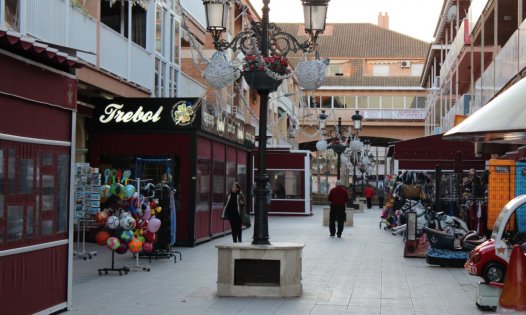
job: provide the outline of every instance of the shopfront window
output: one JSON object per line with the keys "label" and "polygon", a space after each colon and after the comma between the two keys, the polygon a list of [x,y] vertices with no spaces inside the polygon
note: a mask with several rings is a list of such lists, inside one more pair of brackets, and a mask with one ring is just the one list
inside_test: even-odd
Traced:
{"label": "shopfront window", "polygon": [[[227,170],[226,187],[231,187],[233,182],[237,181],[236,180],[236,174],[237,170],[236,167],[236,163],[231,161],[228,161],[226,164]],[[244,189],[244,187],[241,188]]]}
{"label": "shopfront window", "polygon": [[211,170],[210,163],[210,159],[206,158],[199,158],[197,161],[197,178],[196,176],[197,183],[196,188],[197,192],[196,201],[196,211],[206,211],[209,209],[210,187],[209,189],[210,183]]}
{"label": "shopfront window", "polygon": [[70,156],[69,148],[44,145],[23,143],[0,140],[0,250],[19,247],[28,244],[37,244],[67,238],[68,229]]}
{"label": "shopfront window", "polygon": [[270,179],[270,183],[273,193],[273,199],[304,199],[302,192],[302,180],[304,175],[304,171],[296,171],[270,170],[268,172]]}
{"label": "shopfront window", "polygon": [[213,188],[212,195],[212,203],[218,204],[222,204],[224,202],[225,194],[225,164],[223,161],[219,161],[215,160],[213,163],[213,177],[212,190]]}

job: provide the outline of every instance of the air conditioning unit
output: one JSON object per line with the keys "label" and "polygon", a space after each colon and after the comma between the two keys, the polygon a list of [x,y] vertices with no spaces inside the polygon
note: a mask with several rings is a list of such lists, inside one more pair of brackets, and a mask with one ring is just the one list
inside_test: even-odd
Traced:
{"label": "air conditioning unit", "polygon": [[403,68],[410,68],[411,66],[411,61],[407,60],[404,60],[400,62],[400,67]]}

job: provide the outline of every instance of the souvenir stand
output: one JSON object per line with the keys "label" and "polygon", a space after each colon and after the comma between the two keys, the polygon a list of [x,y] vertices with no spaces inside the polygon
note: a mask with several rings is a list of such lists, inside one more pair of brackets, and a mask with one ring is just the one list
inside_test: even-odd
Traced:
{"label": "souvenir stand", "polygon": [[[96,235],[96,242],[100,245],[106,245],[112,252],[111,267],[98,269],[99,275],[117,272],[121,275],[126,274],[133,268],[141,269],[145,271],[150,271],[150,266],[138,264],[139,252],[147,253],[152,251],[157,238],[156,235],[162,224],[161,220],[157,217],[162,211],[148,188],[151,184],[142,185],[140,179],[129,179],[132,170],[108,169],[104,169],[105,179],[100,191],[102,210],[96,214],[96,222],[103,227]],[[115,267],[115,254],[125,254],[128,250],[136,256],[136,264],[131,266]]]}
{"label": "souvenir stand", "polygon": [[[214,112],[212,105],[207,105],[203,99],[193,98],[116,98],[109,100],[100,98],[92,100],[96,104],[90,125],[91,129],[89,155],[89,162],[102,170],[107,166],[133,170],[135,178],[152,179],[151,183],[158,191],[153,190],[158,196],[163,209],[159,216],[169,216],[163,220],[156,247],[162,247],[170,255],[179,253],[168,251],[168,246],[191,246],[225,235],[230,232],[229,224],[220,218],[226,192],[232,181],[238,180],[247,193],[251,185],[250,153],[255,141],[255,128],[243,122],[232,114]],[[171,206],[170,196],[173,196],[175,207]],[[164,189],[163,180],[171,189]],[[176,218],[171,220],[172,207]],[[164,221],[169,222],[170,230],[165,225]],[[161,176],[166,173],[165,181]]]}

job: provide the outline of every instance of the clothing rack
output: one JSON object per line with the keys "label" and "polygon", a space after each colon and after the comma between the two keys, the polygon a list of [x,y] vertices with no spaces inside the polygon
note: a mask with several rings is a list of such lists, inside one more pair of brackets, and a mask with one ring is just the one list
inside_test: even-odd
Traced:
{"label": "clothing rack", "polygon": [[162,209],[161,213],[159,214],[159,218],[162,222],[160,230],[157,235],[158,239],[156,243],[154,243],[154,248],[152,252],[140,254],[141,258],[148,258],[150,263],[152,258],[158,259],[163,258],[168,259],[173,258],[175,264],[177,261],[177,256],[179,256],[179,260],[182,260],[182,253],[173,249],[172,246],[175,242],[175,234],[176,225],[174,192],[173,188],[168,185],[164,182],[161,182],[155,185],[155,198],[158,199]]}

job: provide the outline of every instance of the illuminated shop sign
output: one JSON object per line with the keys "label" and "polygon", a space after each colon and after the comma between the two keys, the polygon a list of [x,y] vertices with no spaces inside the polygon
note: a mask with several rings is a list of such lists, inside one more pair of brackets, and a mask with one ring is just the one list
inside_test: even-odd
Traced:
{"label": "illuminated shop sign", "polygon": [[201,120],[201,128],[211,133],[249,147],[253,147],[255,142],[255,128],[249,124],[245,124],[242,120],[238,119],[235,115],[226,113],[217,113],[214,108],[210,103],[208,109],[202,109]]}
{"label": "illuminated shop sign", "polygon": [[102,129],[133,130],[177,130],[186,127],[198,127],[198,124],[194,126],[200,103],[199,99],[194,98],[190,99],[170,98],[115,98],[111,100],[103,99],[95,99],[95,128]]}

